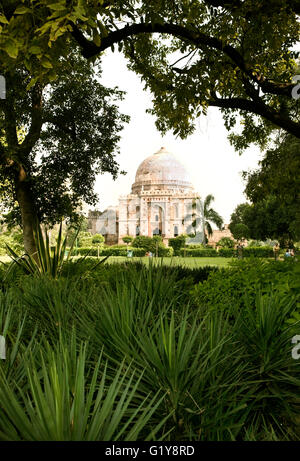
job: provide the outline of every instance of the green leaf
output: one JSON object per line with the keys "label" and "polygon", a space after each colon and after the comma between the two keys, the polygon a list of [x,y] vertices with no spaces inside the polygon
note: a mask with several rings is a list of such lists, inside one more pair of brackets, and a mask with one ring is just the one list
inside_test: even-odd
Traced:
{"label": "green leaf", "polygon": [[22,5],[18,6],[14,12],[14,14],[21,14],[32,13],[31,9],[27,7],[23,6],[25,5]]}
{"label": "green leaf", "polygon": [[0,23],[9,24],[9,22],[4,15],[0,14]]}
{"label": "green leaf", "polygon": [[35,84],[38,80],[38,77],[34,77],[36,78],[32,78],[26,88],[27,91],[31,89]]}
{"label": "green leaf", "polygon": [[7,53],[10,57],[14,59],[17,58],[18,54],[18,48],[15,44],[14,42],[10,41],[5,43],[4,48]]}
{"label": "green leaf", "polygon": [[46,58],[44,57],[41,59],[41,63],[44,68],[50,69],[54,68],[53,67],[52,63]]}
{"label": "green leaf", "polygon": [[54,3],[47,6],[52,10],[57,11],[62,11],[66,9],[65,5],[62,3]]}
{"label": "green leaf", "polygon": [[39,54],[43,51],[42,50],[39,46],[35,45],[34,45],[29,48],[29,52],[33,54]]}

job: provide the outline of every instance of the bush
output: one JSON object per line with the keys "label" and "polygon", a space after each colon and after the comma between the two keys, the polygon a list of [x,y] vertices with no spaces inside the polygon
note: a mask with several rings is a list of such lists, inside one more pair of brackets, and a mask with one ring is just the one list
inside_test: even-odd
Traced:
{"label": "bush", "polygon": [[163,243],[162,238],[161,236],[155,236],[151,237],[147,236],[138,236],[132,241],[132,246],[138,248],[143,248],[146,254],[146,252],[150,252],[154,255],[156,255],[156,250],[158,253],[158,257],[165,256],[172,256],[173,252],[173,249],[169,247],[168,249]]}
{"label": "bush", "polygon": [[[174,253],[174,251],[172,247],[163,247],[159,246],[158,249],[158,257],[172,257]],[[154,254],[155,256],[155,251]]]}
{"label": "bush", "polygon": [[127,236],[129,235],[122,237],[122,239],[125,244],[128,244],[133,243],[131,242],[135,239],[131,236]]}
{"label": "bush", "polygon": [[266,258],[273,257],[274,253],[273,252],[273,248],[268,246],[261,246],[259,247],[247,247],[243,248],[243,257],[249,257],[253,256],[255,257]]}
{"label": "bush", "polygon": [[138,236],[136,237],[135,237],[132,243],[132,246],[138,248],[143,248],[147,251],[149,251],[153,252],[155,249],[155,243],[151,237],[147,236]]}
{"label": "bush", "polygon": [[[96,247],[80,247],[73,250],[73,254],[83,256],[89,255],[90,256],[97,256],[98,254],[98,248]],[[99,250],[99,254],[100,252],[102,250]]]}
{"label": "bush", "polygon": [[211,247],[207,245],[205,246],[202,244],[189,244],[185,246],[187,247],[185,248],[190,249],[210,249]]}
{"label": "bush", "polygon": [[184,235],[180,235],[174,238],[170,238],[168,244],[169,242],[169,247],[173,248],[174,255],[178,256],[181,248],[184,247],[186,239],[186,236]]}
{"label": "bush", "polygon": [[194,249],[186,248],[180,250],[180,256],[185,257],[183,256],[190,257],[215,257],[219,255],[215,249],[204,249],[198,248],[200,249]]}
{"label": "bush", "polygon": [[236,256],[236,250],[233,248],[220,248],[218,251],[218,255],[221,257],[232,257]]}
{"label": "bush", "polygon": [[235,244],[234,240],[229,237],[223,237],[217,242],[217,246],[223,248],[229,249],[234,248]]}
{"label": "bush", "polygon": [[137,257],[141,257],[145,256],[145,249],[141,248],[137,248],[124,246],[119,245],[121,246],[113,246],[104,248],[101,252],[101,256],[127,256],[127,251],[131,251],[133,252],[133,256]]}
{"label": "bush", "polygon": [[[141,248],[135,248],[124,245],[117,245],[113,246],[107,246],[99,249],[99,256],[127,256],[127,250],[133,250],[133,256],[141,257],[145,255],[145,249]],[[98,247],[85,247],[83,248],[78,248],[75,252],[76,255],[85,256],[85,255],[94,256],[98,256]]]}
{"label": "bush", "polygon": [[92,238],[92,245],[95,245],[100,246],[104,244],[105,239],[103,235],[99,234],[94,234]]}
{"label": "bush", "polygon": [[12,232],[12,233],[7,231],[7,232],[1,234],[0,237],[0,256],[4,256],[8,254],[6,246],[7,245],[14,250],[17,254],[22,255],[20,254],[24,253],[23,238],[22,234],[19,232]]}
{"label": "bush", "polygon": [[77,239],[77,243],[78,247],[91,247],[92,245],[93,235],[89,232],[80,231],[78,234]]}
{"label": "bush", "polygon": [[293,261],[281,262],[283,261],[265,261],[253,258],[246,258],[242,260],[236,260],[231,263],[229,268],[222,268],[218,271],[210,274],[207,280],[197,285],[193,290],[193,294],[196,304],[200,307],[206,306],[210,309],[226,310],[233,312],[241,311],[247,304],[254,304],[256,297],[258,293],[265,294],[272,292],[280,292],[282,296],[290,294],[298,276],[296,271],[297,263]]}

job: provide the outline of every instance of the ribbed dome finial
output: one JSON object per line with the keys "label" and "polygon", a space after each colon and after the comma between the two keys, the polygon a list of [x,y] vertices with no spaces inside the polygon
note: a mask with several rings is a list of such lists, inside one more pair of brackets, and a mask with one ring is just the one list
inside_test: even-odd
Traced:
{"label": "ribbed dome finial", "polygon": [[154,153],[157,154],[166,153],[167,151],[166,147],[162,146],[157,152]]}

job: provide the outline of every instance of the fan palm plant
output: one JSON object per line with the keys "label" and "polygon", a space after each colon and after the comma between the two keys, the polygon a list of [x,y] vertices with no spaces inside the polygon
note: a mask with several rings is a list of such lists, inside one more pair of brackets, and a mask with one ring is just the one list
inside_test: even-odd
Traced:
{"label": "fan palm plant", "polygon": [[215,224],[220,230],[222,230],[221,229],[223,225],[223,219],[211,206],[212,202],[215,200],[214,195],[210,194],[205,197],[203,204],[203,214],[205,229],[205,235],[209,237],[213,234],[211,223]]}

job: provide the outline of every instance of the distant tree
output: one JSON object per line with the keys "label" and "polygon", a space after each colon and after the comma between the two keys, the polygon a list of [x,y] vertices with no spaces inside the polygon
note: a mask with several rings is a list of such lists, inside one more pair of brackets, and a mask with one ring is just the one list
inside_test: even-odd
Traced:
{"label": "distant tree", "polygon": [[292,240],[300,240],[300,140],[292,136],[281,133],[272,149],[267,150],[257,170],[246,173],[244,173],[244,177],[247,181],[245,192],[247,197],[253,204],[257,214],[261,216],[261,221],[265,215],[265,221],[269,223],[264,232],[262,230],[258,232],[258,224],[256,234],[265,236],[269,238],[281,239],[282,242]]}
{"label": "distant tree", "polygon": [[242,240],[249,238],[250,235],[248,226],[246,224],[242,223],[237,223],[233,228],[232,233],[235,239],[239,241]]}
{"label": "distant tree", "polygon": [[[270,195],[254,204],[242,204],[237,207],[236,212],[232,214],[232,218],[229,227],[235,239],[250,238],[252,239],[265,241],[267,239],[274,239],[279,241],[281,246],[289,246],[293,240],[293,236],[289,229],[289,224],[291,217],[289,214],[289,210],[282,204],[276,195]],[[239,221],[237,221],[237,216],[239,216]]]}
{"label": "distant tree", "polygon": [[[123,94],[115,89],[106,88],[99,83],[100,70],[96,74],[91,65],[75,52],[70,53],[65,57],[61,57],[58,77],[56,81],[36,82],[25,67],[16,67],[5,72],[6,82],[6,99],[0,100],[0,192],[2,209],[10,212],[8,217],[22,224],[25,250],[31,254],[36,250],[33,235],[33,226],[36,219],[51,225],[65,218],[76,219],[83,200],[90,205],[95,205],[97,198],[93,188],[97,173],[110,172],[115,179],[120,171],[114,156],[118,153],[119,132],[128,118],[120,113],[114,101],[121,99]],[[24,133],[20,136],[20,127]],[[28,90],[28,82],[32,86]]]}

